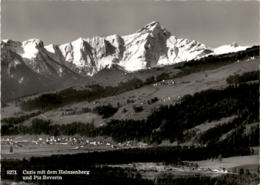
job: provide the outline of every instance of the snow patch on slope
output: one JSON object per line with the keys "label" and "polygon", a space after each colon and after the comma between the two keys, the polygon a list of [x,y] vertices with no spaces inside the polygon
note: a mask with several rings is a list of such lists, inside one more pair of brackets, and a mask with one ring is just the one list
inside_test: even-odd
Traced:
{"label": "snow patch on slope", "polygon": [[23,49],[23,53],[21,53],[21,56],[24,58],[31,59],[35,59],[37,56],[39,52],[39,47],[43,47],[43,42],[41,40],[37,39],[30,39],[28,40],[23,42],[22,45]]}
{"label": "snow patch on slope", "polygon": [[214,53],[217,55],[223,54],[236,52],[245,50],[250,47],[248,46],[240,46],[236,43],[228,45],[225,45],[221,46],[214,49]]}
{"label": "snow patch on slope", "polygon": [[55,54],[56,51],[55,48],[54,44],[51,44],[43,47],[49,52],[53,54]]}

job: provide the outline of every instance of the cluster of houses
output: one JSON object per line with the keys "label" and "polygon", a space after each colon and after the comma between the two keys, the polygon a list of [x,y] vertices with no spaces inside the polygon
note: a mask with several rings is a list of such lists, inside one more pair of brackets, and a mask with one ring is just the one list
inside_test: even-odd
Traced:
{"label": "cluster of houses", "polygon": [[253,56],[249,58],[248,57],[247,61],[253,60],[257,57]]}
{"label": "cluster of houses", "polygon": [[161,98],[160,101],[163,102],[175,101],[179,101],[181,98],[181,96],[173,97],[168,96],[168,97]]}
{"label": "cluster of houses", "polygon": [[95,146],[99,146],[105,148],[117,149],[124,148],[138,147],[143,148],[141,147],[145,147],[148,145],[145,143],[139,143],[135,144],[131,141],[129,141],[118,143],[114,143],[106,141],[97,140],[93,138],[89,138],[80,136],[46,136],[42,137],[38,136],[40,137],[35,137],[32,139],[22,139],[6,138],[2,138],[1,143],[2,145],[6,145],[14,147],[21,147],[25,144],[31,143],[37,145],[64,145],[73,146],[73,149],[87,148],[88,147]]}
{"label": "cluster of houses", "polygon": [[164,85],[175,85],[175,81],[173,80],[162,80],[162,81],[154,83],[153,86],[154,87],[156,87]]}
{"label": "cluster of houses", "polygon": [[43,144],[52,145],[75,145],[84,146],[88,145],[97,146],[99,145],[108,146],[112,148],[116,148],[115,147],[112,143],[108,142],[97,141],[93,139],[91,140],[84,137],[62,136],[64,137],[54,136],[50,136],[46,137],[41,137],[35,138],[31,140],[25,139],[18,139],[6,138],[2,138],[1,143],[3,145],[7,145],[14,146],[19,145],[20,147],[24,144],[26,143],[30,143],[30,142],[36,145],[45,145]]}
{"label": "cluster of houses", "polygon": [[199,172],[200,170],[200,172],[211,173],[224,174],[231,173],[228,169],[224,168],[219,167],[221,168],[204,168],[198,167],[195,169],[196,168],[192,168],[192,172],[193,171],[195,170]]}

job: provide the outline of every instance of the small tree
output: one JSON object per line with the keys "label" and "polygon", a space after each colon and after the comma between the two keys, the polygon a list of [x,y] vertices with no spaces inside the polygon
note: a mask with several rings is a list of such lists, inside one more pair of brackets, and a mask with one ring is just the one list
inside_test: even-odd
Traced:
{"label": "small tree", "polygon": [[13,153],[13,146],[10,146],[10,151],[9,149],[10,153]]}
{"label": "small tree", "polygon": [[244,169],[242,168],[239,169],[239,174],[242,175],[244,174]]}
{"label": "small tree", "polygon": [[218,157],[219,162],[222,162],[222,156],[221,153]]}
{"label": "small tree", "polygon": [[250,175],[250,170],[248,169],[246,169],[246,175]]}
{"label": "small tree", "polygon": [[133,106],[133,108],[136,113],[139,112],[143,111],[143,107],[141,106]]}
{"label": "small tree", "polygon": [[226,82],[231,85],[238,86],[239,82],[240,75],[239,74],[235,74],[230,76],[226,79]]}

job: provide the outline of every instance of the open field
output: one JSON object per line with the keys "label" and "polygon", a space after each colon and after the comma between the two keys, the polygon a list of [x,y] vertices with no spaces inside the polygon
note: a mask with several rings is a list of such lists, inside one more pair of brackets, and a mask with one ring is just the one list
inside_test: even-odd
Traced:
{"label": "open field", "polygon": [[176,165],[160,163],[133,163],[129,164],[109,165],[111,167],[129,168],[137,170],[142,176],[142,178],[153,180],[162,175],[170,175],[178,177],[189,176],[205,176],[216,177],[225,174],[238,174],[240,168],[244,169],[248,169],[252,173],[257,173],[257,169],[260,165],[258,163],[259,159],[258,155],[251,155],[249,156],[243,156],[223,158],[221,161],[217,160],[212,161],[212,160],[195,161],[191,162],[187,162],[187,164],[181,165]]}
{"label": "open field", "polygon": [[136,169],[142,176],[142,178],[153,180],[162,175],[173,175],[177,177],[179,176],[183,177],[184,176],[194,176],[198,175],[215,177],[221,175],[229,173],[232,173],[227,170],[211,168],[207,168],[195,167],[195,165],[175,165],[159,163],[155,163],[149,162],[151,163],[133,163],[129,164],[113,165],[108,165],[111,167],[116,167],[125,168]]}
{"label": "open field", "polygon": [[252,155],[248,156],[241,156],[224,158],[220,161],[221,160],[211,160],[195,161],[200,167],[205,168],[214,168],[218,169],[223,168],[230,169],[240,167],[242,168],[247,166],[253,168],[257,169],[257,168],[259,165],[259,156],[257,155]]}

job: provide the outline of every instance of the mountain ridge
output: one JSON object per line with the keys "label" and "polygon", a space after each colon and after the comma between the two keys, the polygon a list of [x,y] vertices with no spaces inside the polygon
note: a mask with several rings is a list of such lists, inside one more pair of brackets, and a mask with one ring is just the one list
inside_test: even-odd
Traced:
{"label": "mountain ridge", "polygon": [[[200,58],[212,54],[222,54],[231,51],[239,51],[247,48],[236,45],[221,46],[216,49],[217,53],[212,49],[197,41],[182,38],[178,38],[165,29],[159,22],[153,21],[132,34],[123,36],[115,35],[110,35],[105,37],[79,38],[73,41],[59,45],[53,44],[45,45],[42,40],[34,38],[22,42],[9,40],[3,40],[1,43],[2,47],[6,47],[20,55],[33,70],[39,73],[40,67],[35,64],[33,65],[37,59],[41,61],[53,60],[64,66],[66,66],[76,73],[85,76],[92,76],[105,68],[109,68],[114,64],[119,65],[127,71],[131,72],[146,69],[150,67],[157,67],[163,65],[168,65]],[[54,72],[62,76],[63,69],[56,69]],[[39,55],[46,55],[47,59]]]}
{"label": "mountain ridge", "polygon": [[90,38],[79,38],[73,41],[59,45],[55,44],[44,45],[42,40],[35,38],[30,39],[22,42],[10,40],[1,40],[1,46],[2,56],[1,61],[2,71],[1,75],[9,89],[14,92],[19,91],[18,96],[28,94],[26,88],[29,89],[37,84],[34,88],[37,92],[43,89],[51,89],[66,86],[66,82],[72,84],[82,78],[87,78],[91,77],[104,69],[109,69],[113,66],[117,66],[125,72],[131,72],[183,62],[194,60],[210,55],[221,54],[236,51],[245,50],[247,47],[238,46],[237,44],[229,45],[225,45],[217,48],[216,51],[197,41],[177,37],[173,35],[167,30],[157,21],[153,21],[143,27],[133,34],[122,36],[116,34],[103,37],[98,36]]}

